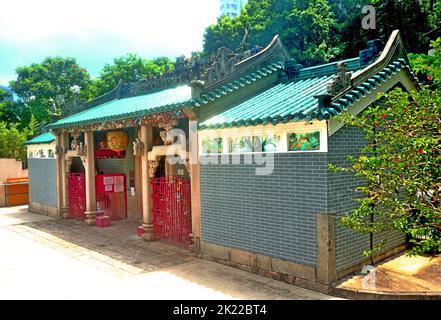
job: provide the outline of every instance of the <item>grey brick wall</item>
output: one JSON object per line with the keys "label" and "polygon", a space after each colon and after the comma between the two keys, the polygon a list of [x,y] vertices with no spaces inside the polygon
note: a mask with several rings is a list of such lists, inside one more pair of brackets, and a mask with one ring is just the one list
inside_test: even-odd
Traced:
{"label": "grey brick wall", "polygon": [[56,183],[56,159],[41,159],[31,158],[28,159],[29,177],[29,198],[31,202],[35,202],[51,206],[57,206]]}
{"label": "grey brick wall", "polygon": [[[200,165],[201,183],[201,205],[202,241],[245,250],[308,265],[316,265],[316,213],[336,214],[339,218],[357,205],[356,198],[361,195],[353,191],[363,181],[350,173],[334,173],[327,169],[327,162],[343,166],[348,164],[347,155],[356,156],[359,150],[365,142],[362,132],[355,128],[344,127],[329,138],[328,153],[275,154],[274,173],[268,176],[255,176],[255,165]],[[338,272],[366,259],[362,255],[363,251],[369,249],[369,234],[361,234],[353,232],[337,223],[336,230],[336,262]],[[402,234],[394,233],[384,251],[404,242],[404,238]],[[374,245],[382,240],[382,235],[374,235]]]}
{"label": "grey brick wall", "polygon": [[326,211],[326,201],[327,193],[326,184],[327,174],[325,153],[320,153],[286,154],[275,154],[273,175],[257,176],[255,172],[256,165],[201,165],[200,170],[201,182],[202,240],[211,243],[245,250],[308,265],[316,265],[316,213]]}
{"label": "grey brick wall", "polygon": [[[361,196],[354,191],[357,186],[363,183],[361,179],[356,177],[352,174],[346,173],[337,173],[329,172],[328,185],[328,212],[336,214],[340,217],[357,206],[356,198]],[[337,223],[336,230],[336,260],[337,270],[340,271],[364,260],[362,252],[370,248],[370,238],[369,234],[364,234],[356,233],[344,227]],[[366,143],[362,132],[356,128],[350,127],[344,127],[331,136],[328,143],[328,161],[339,166],[348,166],[347,155],[357,156],[358,150]],[[405,239],[403,234],[396,232],[388,232],[389,240],[382,252],[403,243]],[[374,234],[374,247],[382,240],[386,234]]]}

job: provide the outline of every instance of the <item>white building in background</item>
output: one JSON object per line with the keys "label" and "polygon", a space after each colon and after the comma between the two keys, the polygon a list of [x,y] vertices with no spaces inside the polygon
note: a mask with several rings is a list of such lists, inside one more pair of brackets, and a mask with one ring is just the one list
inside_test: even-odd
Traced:
{"label": "white building in background", "polygon": [[221,16],[225,15],[230,17],[233,18],[239,15],[240,13],[242,8],[244,7],[248,0],[223,0],[219,1],[221,2],[220,8]]}

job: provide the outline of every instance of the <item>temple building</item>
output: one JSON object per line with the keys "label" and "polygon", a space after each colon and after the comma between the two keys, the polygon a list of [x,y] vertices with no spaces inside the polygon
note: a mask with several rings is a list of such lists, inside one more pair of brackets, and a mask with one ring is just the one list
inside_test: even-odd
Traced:
{"label": "temple building", "polygon": [[[173,72],[154,80],[146,80],[135,83],[119,83],[115,89],[93,101],[66,104],[63,117],[50,125],[50,132],[29,141],[30,210],[63,217],[78,219],[94,227],[103,216],[113,220],[130,219],[140,222],[144,241],[167,240],[194,251],[200,257],[299,285],[325,291],[331,283],[360,268],[366,261],[361,253],[370,247],[370,235],[355,233],[339,225],[337,219],[357,205],[355,189],[359,180],[350,174],[333,173],[327,168],[328,163],[344,165],[348,155],[356,155],[365,142],[362,133],[335,120],[335,116],[345,112],[357,115],[375,102],[378,94],[399,87],[407,91],[419,89],[419,85],[410,67],[399,31],[394,31],[385,46],[373,41],[358,57],[306,68],[293,61],[277,35],[266,48],[253,55],[236,54],[221,47],[211,60],[189,65],[180,59]],[[405,236],[396,233],[376,258],[381,259],[404,249]],[[383,238],[375,233],[372,238],[375,245]]]}

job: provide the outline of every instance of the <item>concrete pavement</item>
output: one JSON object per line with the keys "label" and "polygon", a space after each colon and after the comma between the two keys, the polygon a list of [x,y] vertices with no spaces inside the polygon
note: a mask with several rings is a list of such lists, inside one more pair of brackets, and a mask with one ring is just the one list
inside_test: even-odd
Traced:
{"label": "concrete pavement", "polygon": [[79,221],[55,219],[30,213],[24,207],[0,208],[0,299],[202,299],[334,299],[329,296],[316,292],[280,282],[226,266],[196,258],[186,250],[157,241],[149,243],[140,240],[135,234],[136,223],[125,221],[116,222],[109,228],[90,227]]}

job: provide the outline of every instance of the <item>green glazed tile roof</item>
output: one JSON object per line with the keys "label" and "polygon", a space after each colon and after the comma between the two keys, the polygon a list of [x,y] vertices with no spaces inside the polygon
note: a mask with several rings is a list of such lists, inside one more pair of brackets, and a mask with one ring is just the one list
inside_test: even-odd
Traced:
{"label": "green glazed tile roof", "polygon": [[194,106],[198,107],[220,98],[232,92],[240,89],[258,80],[267,76],[284,68],[284,62],[276,62],[260,68],[258,70],[225,85],[220,87],[217,89],[201,95],[201,97],[192,100]]}
{"label": "green glazed tile roof", "polygon": [[191,103],[191,87],[186,85],[164,90],[158,92],[140,96],[133,97],[114,100],[84,111],[78,113],[60,120],[50,125],[51,128],[59,128],[96,123],[108,120],[116,120],[134,117],[156,113],[173,111],[178,110],[182,107]]}
{"label": "green glazed tile roof", "polygon": [[45,144],[53,142],[55,140],[55,136],[50,132],[46,132],[46,133],[41,134],[25,142],[26,145],[37,144]]}
{"label": "green glazed tile roof", "polygon": [[176,88],[164,90],[159,92],[141,96],[114,100],[62,119],[50,125],[51,128],[60,128],[85,125],[110,120],[117,120],[163,112],[176,111],[185,106],[198,107],[220,98],[230,93],[246,86],[258,80],[284,68],[283,62],[278,62],[262,67],[254,72],[239,79],[207,93],[196,99],[191,98],[191,86],[181,86]]}
{"label": "green glazed tile roof", "polygon": [[212,118],[201,123],[200,128],[207,128],[231,127],[244,126],[283,122],[287,122],[291,120],[304,118],[318,107],[317,99],[313,96],[326,93],[326,84],[332,79],[332,75],[309,78],[301,80],[278,84],[270,89]]}
{"label": "green glazed tile roof", "polygon": [[[247,126],[272,123],[273,124],[304,120],[309,121],[315,119],[320,120],[329,119],[334,116],[339,114],[361,98],[368,92],[385,81],[392,75],[404,68],[409,68],[403,59],[398,59],[367,79],[361,84],[348,89],[345,95],[332,102],[329,107],[319,108],[318,100],[313,96],[327,94],[327,84],[334,77],[335,67],[334,63],[334,72],[318,76],[306,76],[284,83],[280,83],[258,95],[228,110],[205,121],[200,124],[200,129],[213,129],[218,128]],[[354,63],[353,70],[359,68]],[[309,72],[310,67],[302,73]],[[316,75],[320,73],[313,72]],[[411,76],[413,75],[409,69]]]}

